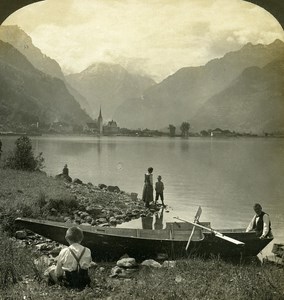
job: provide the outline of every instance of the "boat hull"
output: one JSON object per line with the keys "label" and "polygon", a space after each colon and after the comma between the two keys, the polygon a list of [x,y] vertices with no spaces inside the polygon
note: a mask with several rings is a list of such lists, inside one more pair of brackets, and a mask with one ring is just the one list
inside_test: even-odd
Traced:
{"label": "boat hull", "polygon": [[[237,232],[223,232],[228,236],[243,242],[245,245],[237,245],[217,237],[213,233],[204,232],[198,238],[191,241],[187,250],[185,250],[191,231],[187,230],[183,230],[172,232],[166,229],[162,230],[123,229],[92,226],[83,226],[78,226],[83,230],[84,236],[83,245],[91,249],[94,260],[115,260],[126,254],[137,259],[156,258],[161,254],[166,256],[171,259],[184,258],[191,256],[199,256],[206,257],[215,256],[237,258],[252,256],[256,256],[272,239],[265,239],[261,240],[255,237],[255,233]],[[30,219],[18,218],[15,222],[20,226],[62,244],[66,244],[65,235],[67,229],[75,224],[62,223]],[[168,238],[164,237],[169,233]]]}

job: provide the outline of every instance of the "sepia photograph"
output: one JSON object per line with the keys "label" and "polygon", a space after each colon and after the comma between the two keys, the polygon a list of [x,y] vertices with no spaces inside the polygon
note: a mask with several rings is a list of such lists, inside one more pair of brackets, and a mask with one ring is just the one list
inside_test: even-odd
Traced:
{"label": "sepia photograph", "polygon": [[284,1],[279,0],[0,0],[0,300],[57,299],[146,299],[245,300],[284,299]]}

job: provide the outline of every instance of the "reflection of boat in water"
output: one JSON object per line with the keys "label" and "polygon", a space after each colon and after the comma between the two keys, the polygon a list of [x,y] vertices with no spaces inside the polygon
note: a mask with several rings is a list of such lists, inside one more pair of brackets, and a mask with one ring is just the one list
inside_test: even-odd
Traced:
{"label": "reflection of boat in water", "polygon": [[[241,242],[238,244],[233,243],[209,231],[210,223],[206,222],[200,222],[199,225],[204,226],[207,230],[195,226],[195,231],[192,230],[194,225],[187,223],[174,222],[165,224],[167,228],[158,230],[144,229],[117,228],[93,226],[79,226],[84,232],[84,236],[83,244],[92,250],[95,259],[116,259],[127,253],[129,255],[138,259],[149,258],[156,258],[158,254],[166,254],[173,259],[187,257],[192,254],[201,255],[205,257],[213,255],[219,255],[222,257],[235,257],[256,256],[273,239],[257,239],[254,232],[245,232],[245,229],[233,229],[219,230],[219,234]],[[66,229],[74,224],[24,218],[18,218],[15,222],[19,225],[34,232],[63,244],[66,244],[65,238]],[[185,250],[189,237],[191,235],[191,240],[187,250]]]}

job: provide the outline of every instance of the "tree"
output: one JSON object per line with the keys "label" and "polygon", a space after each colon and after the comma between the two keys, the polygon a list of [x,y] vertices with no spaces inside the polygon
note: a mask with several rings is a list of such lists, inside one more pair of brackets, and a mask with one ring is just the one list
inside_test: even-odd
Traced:
{"label": "tree", "polygon": [[183,122],[180,127],[181,131],[182,138],[183,137],[188,137],[189,133],[190,125],[188,122]]}
{"label": "tree", "polygon": [[5,166],[12,169],[31,171],[41,170],[44,166],[44,158],[42,157],[42,153],[35,157],[33,152],[32,149],[32,144],[30,138],[26,136],[22,136],[16,140],[15,145],[14,151],[10,154],[6,160]]}
{"label": "tree", "polygon": [[170,124],[169,126],[170,134],[171,137],[175,136],[176,127],[174,125]]}

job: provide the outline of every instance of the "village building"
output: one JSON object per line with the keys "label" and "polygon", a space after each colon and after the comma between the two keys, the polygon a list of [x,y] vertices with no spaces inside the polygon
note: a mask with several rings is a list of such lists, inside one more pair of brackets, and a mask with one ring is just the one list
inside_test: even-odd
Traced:
{"label": "village building", "polygon": [[107,125],[103,127],[103,133],[106,135],[115,135],[119,133],[119,127],[118,127],[116,122],[112,120],[110,121],[109,121]]}
{"label": "village building", "polygon": [[98,135],[114,135],[119,133],[119,128],[114,120],[110,121],[105,125],[103,125],[103,120],[101,108],[100,109],[98,119],[93,122],[88,122],[84,127],[84,132]]}

